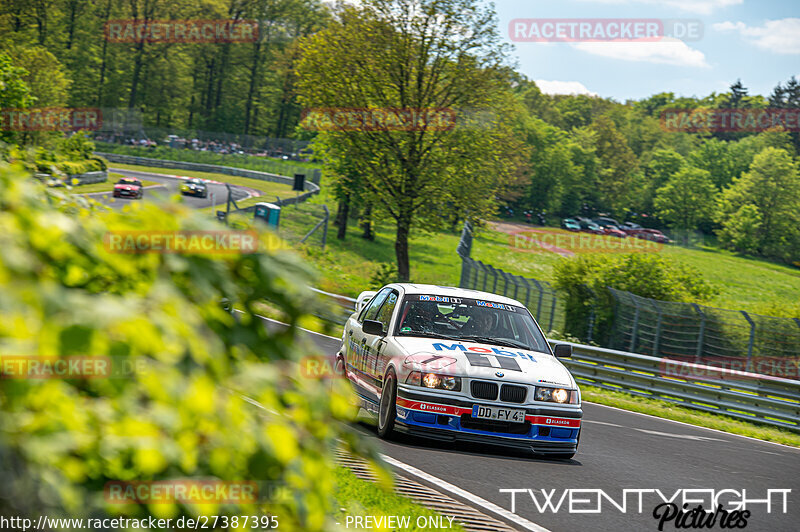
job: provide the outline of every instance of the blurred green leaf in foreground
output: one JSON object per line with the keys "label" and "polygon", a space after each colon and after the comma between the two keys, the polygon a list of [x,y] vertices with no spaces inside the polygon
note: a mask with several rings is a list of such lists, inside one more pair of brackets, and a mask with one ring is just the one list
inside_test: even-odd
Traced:
{"label": "blurred green leaf in foreground", "polygon": [[[312,303],[306,288],[312,274],[287,251],[266,250],[244,255],[111,254],[103,245],[107,231],[156,230],[220,230],[225,228],[179,204],[136,204],[118,213],[45,188],[19,169],[1,163],[0,168],[0,359],[17,356],[102,356],[135,362],[136,371],[126,377],[82,379],[0,379],[0,515],[34,517],[44,513],[52,517],[155,516],[163,518],[200,515],[276,515],[282,530],[316,530],[331,527],[334,486],[332,451],[340,438],[361,447],[337,420],[350,419],[354,413],[340,382],[326,383],[300,377],[291,362],[308,355],[297,341],[295,324]],[[193,502],[112,504],[104,494],[110,481],[169,481],[182,479],[214,479],[280,486],[283,497],[274,498],[263,492],[256,503]],[[255,315],[254,306],[264,300],[281,311],[290,328],[269,332]],[[225,297],[244,311],[230,315],[219,303]],[[256,408],[241,397],[252,398],[265,408]],[[266,244],[269,236],[261,233],[260,242]]]}

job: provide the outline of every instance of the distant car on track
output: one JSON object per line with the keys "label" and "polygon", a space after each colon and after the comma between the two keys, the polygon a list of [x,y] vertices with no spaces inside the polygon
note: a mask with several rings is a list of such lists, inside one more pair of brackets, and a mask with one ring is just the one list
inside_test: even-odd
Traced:
{"label": "distant car on track", "polygon": [[208,197],[208,186],[202,179],[192,178],[183,182],[180,187],[180,191],[182,195],[189,195],[204,198]]}
{"label": "distant car on track", "polygon": [[113,188],[113,197],[117,198],[128,197],[137,199],[141,199],[143,196],[143,185],[139,179],[131,177],[121,177]]}
{"label": "distant car on track", "polygon": [[346,376],[358,396],[360,406],[377,419],[379,437],[388,438],[398,432],[451,441],[473,441],[529,450],[542,455],[559,458],[572,458],[578,447],[582,414],[580,391],[573,377],[557,357],[569,357],[572,350],[571,344],[556,344],[552,350],[530,312],[518,301],[489,293],[457,288],[402,283],[387,285],[375,294],[357,298],[370,301],[351,315],[344,327],[341,346],[336,356],[335,368],[338,374]]}
{"label": "distant car on track", "polygon": [[571,231],[580,231],[581,227],[578,221],[572,218],[567,218],[562,220],[561,225],[562,228]]}

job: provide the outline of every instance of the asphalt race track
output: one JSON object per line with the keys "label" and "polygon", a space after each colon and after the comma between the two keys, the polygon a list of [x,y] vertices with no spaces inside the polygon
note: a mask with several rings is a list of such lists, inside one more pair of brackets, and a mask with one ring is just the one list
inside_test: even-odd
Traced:
{"label": "asphalt race track", "polygon": [[[126,198],[113,198],[111,192],[90,194],[88,196],[115,209],[119,209],[132,202],[161,200],[165,200],[176,194],[180,194],[179,187],[183,180],[175,177],[167,177],[152,173],[109,168],[109,170],[123,175],[160,183],[164,186],[145,188],[142,200]],[[228,192],[225,185],[208,183],[208,197],[204,198],[189,196],[182,196],[183,202],[193,208],[211,207],[214,201],[219,210],[224,210]],[[239,201],[249,197],[253,191],[244,187],[231,185],[233,200]]]}
{"label": "asphalt race track", "polygon": [[[800,449],[755,440],[598,405],[584,403],[584,422],[578,454],[571,461],[537,459],[527,454],[475,445],[442,443],[410,438],[395,442],[380,442],[383,453],[470,492],[507,510],[511,510],[511,493],[500,493],[500,489],[532,490],[538,503],[544,507],[545,498],[540,490],[556,490],[551,500],[555,506],[566,490],[601,490],[621,507],[624,497],[623,490],[660,490],[665,498],[671,499],[678,490],[737,490],[720,495],[719,501],[726,504],[741,500],[744,489],[748,500],[767,499],[767,490],[792,489],[787,496],[788,506],[784,514],[783,495],[773,491],[771,513],[767,513],[767,504],[747,505],[753,514],[747,519],[746,531],[800,531]],[[514,513],[553,532],[599,530],[658,530],[658,521],[652,514],[655,506],[663,501],[655,491],[642,494],[642,510],[639,514],[639,495],[634,491],[627,495],[626,514],[596,492],[570,493],[557,512],[538,510],[529,493],[516,493]],[[309,337],[323,354],[334,355],[339,346],[339,339],[308,333]],[[708,493],[681,491],[690,499],[704,499],[689,505],[690,510],[699,504],[710,507]],[[601,513],[570,513],[568,501],[571,494],[575,510],[596,509],[601,504]],[[374,428],[360,424],[355,428],[369,438],[377,439]],[[673,521],[665,524],[664,530],[677,530]],[[723,530],[718,520],[712,530]]]}

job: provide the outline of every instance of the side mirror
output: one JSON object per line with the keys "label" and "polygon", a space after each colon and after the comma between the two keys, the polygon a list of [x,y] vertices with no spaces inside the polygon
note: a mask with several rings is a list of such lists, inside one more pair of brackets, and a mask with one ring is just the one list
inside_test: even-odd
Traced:
{"label": "side mirror", "polygon": [[384,336],[383,324],[379,321],[371,320],[364,320],[362,327],[362,330],[365,334],[381,336]]}
{"label": "side mirror", "polygon": [[571,357],[572,353],[572,345],[568,344],[556,344],[553,349],[555,357],[564,358]]}

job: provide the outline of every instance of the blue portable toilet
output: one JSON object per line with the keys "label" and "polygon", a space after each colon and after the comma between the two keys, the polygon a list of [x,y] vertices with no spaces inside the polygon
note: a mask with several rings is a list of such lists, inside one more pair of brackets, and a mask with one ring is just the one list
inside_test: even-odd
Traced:
{"label": "blue portable toilet", "polygon": [[262,203],[264,202],[255,204],[254,219],[258,220],[262,220],[269,226],[278,229],[279,225],[281,207],[271,203]]}

